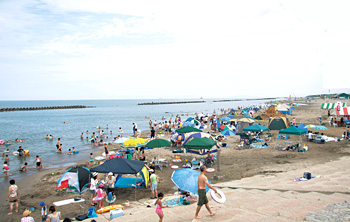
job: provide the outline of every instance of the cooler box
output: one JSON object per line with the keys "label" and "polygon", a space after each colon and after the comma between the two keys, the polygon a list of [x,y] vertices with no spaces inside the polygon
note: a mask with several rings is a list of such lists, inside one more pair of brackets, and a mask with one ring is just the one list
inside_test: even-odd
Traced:
{"label": "cooler box", "polygon": [[110,220],[111,220],[118,217],[124,216],[123,210],[121,209],[117,209],[110,211]]}

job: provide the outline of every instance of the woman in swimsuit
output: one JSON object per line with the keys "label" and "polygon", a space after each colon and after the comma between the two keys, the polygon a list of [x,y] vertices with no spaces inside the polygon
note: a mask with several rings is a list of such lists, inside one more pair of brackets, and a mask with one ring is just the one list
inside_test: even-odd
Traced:
{"label": "woman in swimsuit", "polygon": [[37,172],[38,171],[40,171],[38,170],[42,168],[42,162],[41,158],[37,155],[35,161],[34,159],[34,163],[36,163]]}

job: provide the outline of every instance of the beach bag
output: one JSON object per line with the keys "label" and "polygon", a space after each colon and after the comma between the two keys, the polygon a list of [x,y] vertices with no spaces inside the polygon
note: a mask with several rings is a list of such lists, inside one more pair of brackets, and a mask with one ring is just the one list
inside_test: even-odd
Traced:
{"label": "beach bag", "polygon": [[87,214],[83,214],[85,215],[76,216],[78,217],[74,218],[78,221],[82,221],[86,219],[88,219],[88,218]]}
{"label": "beach bag", "polygon": [[307,172],[304,172],[304,178],[309,180],[310,178],[311,180],[311,173]]}
{"label": "beach bag", "polygon": [[95,212],[95,208],[94,207],[90,207],[88,210],[87,217],[90,218],[98,217],[97,213]]}

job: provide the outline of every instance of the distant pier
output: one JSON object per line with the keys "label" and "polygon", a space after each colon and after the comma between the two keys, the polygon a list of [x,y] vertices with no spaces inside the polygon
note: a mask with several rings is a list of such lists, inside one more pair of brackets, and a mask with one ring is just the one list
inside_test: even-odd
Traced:
{"label": "distant pier", "polygon": [[178,104],[193,103],[205,103],[205,101],[178,101],[176,102],[152,102],[142,103],[138,103],[138,105],[156,105],[171,104]]}
{"label": "distant pier", "polygon": [[58,106],[40,107],[26,107],[8,108],[0,108],[0,112],[20,111],[27,111],[44,110],[61,109],[73,109],[90,108],[94,108],[94,106],[75,105],[74,105],[70,106]]}

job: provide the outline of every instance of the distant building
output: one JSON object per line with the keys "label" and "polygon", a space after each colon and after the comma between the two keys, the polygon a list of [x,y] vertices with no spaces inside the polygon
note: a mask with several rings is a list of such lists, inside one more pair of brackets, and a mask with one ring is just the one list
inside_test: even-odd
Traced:
{"label": "distant building", "polygon": [[350,97],[350,95],[346,93],[339,93],[341,94],[337,94],[336,97],[336,98],[341,99],[349,99]]}

